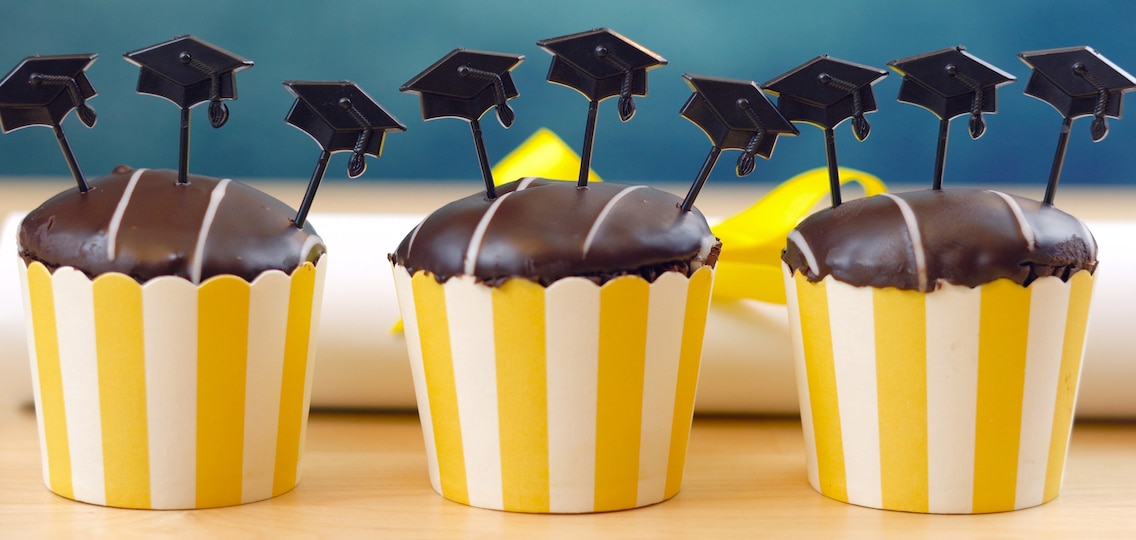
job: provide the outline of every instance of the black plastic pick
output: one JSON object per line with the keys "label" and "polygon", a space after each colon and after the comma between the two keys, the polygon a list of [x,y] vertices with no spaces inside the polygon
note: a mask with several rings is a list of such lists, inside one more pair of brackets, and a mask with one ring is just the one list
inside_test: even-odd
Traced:
{"label": "black plastic pick", "polygon": [[282,84],[296,99],[285,118],[286,123],[295,126],[309,135],[321,146],[321,152],[295,220],[296,227],[302,228],[317,190],[326,170],[331,154],[339,152],[352,152],[348,165],[348,177],[353,178],[360,176],[366,169],[365,155],[370,155],[379,159],[386,132],[391,131],[405,131],[406,127],[354,83],[350,81],[322,82],[311,81],[286,81]]}
{"label": "black plastic pick", "polygon": [[723,149],[735,149],[743,151],[736,164],[736,174],[740,177],[752,173],[755,167],[755,156],[770,158],[779,135],[798,135],[799,130],[781,114],[755,82],[688,74],[682,75],[694,92],[680,110],[680,114],[698,126],[711,139],[712,147],[697,176],[681,206],[684,211],[690,210],[699,192],[705,183]]}
{"label": "black plastic pick", "polygon": [[123,54],[125,59],[141,68],[137,88],[138,93],[154,95],[168,99],[181,109],[178,181],[184,184],[187,180],[189,152],[190,111],[195,105],[208,101],[210,124],[217,129],[227,122],[229,111],[223,100],[233,100],[237,98],[235,73],[253,66],[253,62],[190,35],[186,35],[142,49]]}
{"label": "black plastic pick", "polygon": [[88,127],[93,127],[97,120],[96,112],[85,102],[97,94],[87,77],[85,72],[97,58],[97,54],[75,54],[73,55],[37,56],[27,57],[0,81],[0,131],[5,133],[30,126],[39,125],[51,127],[80,191],[87,192],[89,187],[61,126],[63,120],[71,110],[75,110],[81,122]]}
{"label": "black plastic pick", "polygon": [[1023,52],[1017,56],[1033,70],[1024,93],[1050,103],[1064,118],[1043,202],[1052,204],[1063,165],[1073,119],[1084,116],[1093,116],[1090,133],[1093,142],[1104,140],[1108,132],[1107,117],[1120,118],[1123,93],[1136,88],[1136,79],[1090,47],[1076,47]]}
{"label": "black plastic pick", "polygon": [[547,77],[547,81],[570,87],[581,93],[590,101],[579,170],[578,185],[586,186],[593,148],[599,103],[610,97],[619,96],[618,110],[620,119],[625,122],[631,119],[637,111],[632,96],[645,96],[647,92],[647,70],[666,65],[666,59],[610,29],[602,28],[538,41],[537,45],[553,56]]}
{"label": "black plastic pick", "polygon": [[950,120],[965,113],[970,115],[969,130],[972,140],[982,136],[986,128],[983,113],[995,113],[997,109],[996,94],[997,87],[1014,82],[1016,77],[971,55],[962,45],[891,61],[888,65],[903,76],[898,97],[898,101],[920,106],[930,111],[940,119],[932,189],[941,189],[944,171]]}
{"label": "black plastic pick", "polygon": [[505,129],[512,125],[515,115],[507,101],[519,95],[509,72],[524,60],[524,55],[518,55],[459,49],[450,52],[425,70],[400,87],[400,91],[419,95],[423,120],[446,117],[454,117],[464,119],[470,123],[472,133],[487,194],[491,199],[496,197],[495,186],[484,143],[479,120],[490,108],[496,108],[498,120]]}
{"label": "black plastic pick", "polygon": [[877,109],[872,85],[888,75],[887,71],[841,60],[825,55],[821,55],[764,84],[763,88],[777,96],[778,109],[789,121],[810,123],[824,129],[827,161],[833,208],[841,204],[839,173],[835,145],[834,128],[845,120],[853,118],[852,128],[854,136],[861,141],[870,135],[870,125],[864,115]]}

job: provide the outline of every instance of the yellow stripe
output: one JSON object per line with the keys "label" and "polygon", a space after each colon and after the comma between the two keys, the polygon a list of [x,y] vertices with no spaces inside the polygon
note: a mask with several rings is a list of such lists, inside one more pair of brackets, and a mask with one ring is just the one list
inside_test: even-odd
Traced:
{"label": "yellow stripe", "polygon": [[691,276],[688,288],[679,363],[666,478],[664,493],[664,499],[673,497],[681,487],[689,438],[704,337],[713,274],[710,269],[704,267]]}
{"label": "yellow stripe", "polygon": [[433,276],[422,272],[417,272],[412,278],[412,287],[422,352],[430,413],[436,448],[442,495],[447,498],[465,504],[469,502],[460,420],[457,398],[446,306],[443,286],[437,283]]}
{"label": "yellow stripe", "polygon": [[28,288],[38,377],[41,397],[39,414],[43,425],[47,459],[49,488],[55,493],[68,498],[74,498],[72,482],[71,466],[60,362],[53,290],[50,272],[41,263],[33,262],[27,269]]}
{"label": "yellow stripe", "polygon": [[977,390],[973,509],[975,513],[1010,510],[1014,508],[1018,462],[1029,321],[1030,289],[1004,278],[983,286],[980,303],[979,357]]}
{"label": "yellow stripe", "polygon": [[306,263],[292,273],[284,353],[276,445],[274,478],[272,495],[276,496],[293,488],[296,484],[302,441],[300,440],[304,415],[304,397],[310,337],[316,270],[312,264]]}
{"label": "yellow stripe", "polygon": [[1086,271],[1080,271],[1070,278],[1070,296],[1059,377],[1043,499],[1043,502],[1051,500],[1057,496],[1061,486],[1064,465],[1073,418],[1074,405],[1078,378],[1081,368],[1093,281],[1092,275]]}
{"label": "yellow stripe", "polygon": [[640,444],[649,288],[648,282],[636,275],[612,279],[600,289],[600,301],[596,435],[596,453],[594,497],[596,511],[632,508],[637,504]]}
{"label": "yellow stripe", "polygon": [[149,443],[147,419],[142,302],[142,287],[134,280],[124,274],[105,274],[94,281],[93,290],[100,409],[106,501],[106,505],[133,508],[150,508]]}
{"label": "yellow stripe", "polygon": [[199,288],[198,336],[197,483],[197,507],[209,507],[239,504],[241,500],[243,445],[250,289],[248,283],[232,275],[210,279]]}
{"label": "yellow stripe", "polygon": [[810,283],[801,273],[794,273],[797,290],[809,396],[816,448],[820,489],[823,494],[838,500],[847,501],[847,490],[842,435],[839,412],[826,282]]}
{"label": "yellow stripe", "polygon": [[887,509],[919,512],[928,512],[927,382],[926,359],[926,293],[888,288],[873,290],[880,458],[882,506]]}
{"label": "yellow stripe", "polygon": [[494,337],[495,345],[503,508],[510,511],[549,512],[549,485],[548,411],[545,330],[544,287],[527,279],[511,279],[492,291]]}

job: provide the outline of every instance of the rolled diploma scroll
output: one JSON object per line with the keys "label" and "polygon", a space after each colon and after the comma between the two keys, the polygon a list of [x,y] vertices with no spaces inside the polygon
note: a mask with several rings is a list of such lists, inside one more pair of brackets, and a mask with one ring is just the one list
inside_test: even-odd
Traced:
{"label": "rolled diploma scroll", "polygon": [[[330,248],[311,402],[315,408],[413,409],[416,403],[403,335],[392,330],[399,318],[390,264],[385,257],[421,219],[419,215],[314,214],[309,218]],[[700,413],[797,414],[798,407],[785,306],[749,301],[713,303],[709,315],[696,407]],[[1136,262],[1136,221],[1089,222],[1100,247],[1101,268],[1097,271],[1077,413],[1079,417],[1136,418],[1136,399],[1131,394],[1136,385],[1136,353],[1132,350],[1129,337],[1136,314],[1136,280],[1124,278]],[[31,403],[32,397],[24,317],[17,276],[15,234],[21,215],[8,216],[0,235],[0,402],[10,405]]]}

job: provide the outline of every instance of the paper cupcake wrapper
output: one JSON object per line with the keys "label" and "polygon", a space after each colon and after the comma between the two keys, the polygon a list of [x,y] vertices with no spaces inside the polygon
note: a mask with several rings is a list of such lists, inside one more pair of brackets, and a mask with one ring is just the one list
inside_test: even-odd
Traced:
{"label": "paper cupcake wrapper", "polygon": [[40,263],[19,264],[27,314],[32,375],[45,481],[51,491],[68,498],[105,506],[161,509],[214,507],[246,503],[276,496],[293,488],[299,480],[313,367],[314,335],[318,322],[326,257],[317,264],[306,263],[290,276],[278,271],[265,272],[251,284],[235,276],[217,276],[197,286],[179,277],[161,277],[141,285],[123,274],[106,274],[93,280],[69,266],[52,273]]}
{"label": "paper cupcake wrapper", "polygon": [[431,275],[419,272],[412,277],[404,267],[396,266],[394,272],[425,441],[431,485],[445,498],[474,506],[512,511],[570,513],[628,509],[658,502],[674,496],[681,486],[713,272],[708,266],[687,277],[670,271],[651,283],[637,276],[615,278],[601,287],[583,278],[564,278],[546,288],[525,279],[512,279],[498,287],[488,287],[468,277],[455,277],[440,285]]}
{"label": "paper cupcake wrapper", "polygon": [[1026,287],[1004,279],[974,288],[946,285],[931,293],[850,286],[828,277],[816,284],[786,270],[786,285],[810,484],[827,497],[859,505],[894,510],[940,513],[977,513],[1007,511],[1039,505],[1056,497],[1061,484],[1079,378],[1093,278],[1087,271],[1077,272],[1067,283],[1055,277],[1040,278]]}

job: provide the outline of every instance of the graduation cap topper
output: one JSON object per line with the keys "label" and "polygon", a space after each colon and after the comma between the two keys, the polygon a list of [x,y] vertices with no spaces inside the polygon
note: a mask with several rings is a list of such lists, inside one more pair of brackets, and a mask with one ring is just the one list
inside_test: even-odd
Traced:
{"label": "graduation cap topper", "polygon": [[345,151],[353,153],[348,162],[348,177],[355,178],[360,176],[366,169],[365,155],[380,157],[385,134],[389,131],[405,131],[406,127],[354,83],[349,81],[324,82],[320,81],[286,81],[282,84],[296,99],[285,118],[286,122],[310,135],[321,146],[321,152],[307,190],[296,217],[295,226],[302,228],[313,199],[324,174],[331,154]]}
{"label": "graduation cap topper", "polygon": [[619,96],[618,110],[620,119],[625,122],[630,120],[636,112],[633,96],[645,96],[647,92],[647,70],[666,65],[666,59],[606,27],[538,41],[537,45],[553,56],[547,78],[549,82],[565,85],[578,91],[590,100],[578,182],[582,186],[586,185],[589,171],[599,102],[610,97]]}
{"label": "graduation cap topper", "polygon": [[680,114],[701,128],[711,140],[712,148],[697,177],[681,206],[682,210],[690,210],[695,198],[708,177],[722,149],[735,149],[743,151],[737,162],[736,169],[737,176],[746,176],[754,171],[756,154],[768,159],[771,155],[779,135],[796,135],[800,132],[783,116],[754,82],[688,74],[683,74],[684,78],[694,92],[681,109]]}
{"label": "graduation cap topper", "polygon": [[1136,88],[1136,79],[1090,47],[1083,46],[1018,53],[1019,58],[1033,69],[1025,90],[1026,94],[1051,104],[1063,117],[1063,123],[1044,199],[1045,204],[1052,204],[1063,163],[1073,119],[1083,116],[1094,116],[1089,132],[1094,143],[1103,140],[1108,134],[1107,117],[1120,118],[1121,114],[1123,93]]}
{"label": "graduation cap topper", "polygon": [[193,36],[185,35],[165,42],[124,54],[124,60],[141,67],[136,92],[163,97],[181,108],[181,135],[179,159],[179,183],[187,182],[190,109],[206,101],[210,102],[208,114],[212,126],[217,129],[226,123],[229,115],[228,106],[222,101],[237,99],[235,73],[253,66],[253,62]]}
{"label": "graduation cap topper", "polygon": [[870,125],[864,115],[877,109],[872,86],[888,74],[885,70],[841,60],[825,55],[821,55],[762,85],[764,89],[777,96],[778,109],[790,121],[814,124],[825,130],[826,155],[831,187],[833,207],[840,205],[839,175],[835,149],[834,128],[845,120],[853,118],[852,131],[857,140],[863,141],[870,135]]}
{"label": "graduation cap topper", "polygon": [[898,97],[898,101],[920,106],[930,111],[940,119],[938,143],[932,189],[941,189],[950,119],[969,113],[969,132],[972,139],[977,139],[985,133],[986,125],[982,114],[997,112],[996,87],[1014,82],[1016,77],[972,55],[962,46],[957,46],[891,61],[887,65],[903,76]]}
{"label": "graduation cap topper", "polygon": [[479,119],[491,108],[496,108],[498,120],[505,129],[512,125],[516,115],[507,102],[519,95],[509,72],[524,60],[524,55],[468,50],[459,48],[452,51],[400,87],[400,91],[419,95],[423,120],[447,117],[454,117],[466,120],[470,123],[472,133],[487,194],[491,199],[496,197],[495,186],[484,145]]}
{"label": "graduation cap topper", "polygon": [[76,110],[80,121],[88,127],[93,127],[98,119],[96,113],[85,101],[97,95],[85,72],[97,58],[97,54],[72,54],[74,55],[32,56],[24,59],[0,81],[0,131],[5,133],[30,126],[39,125],[52,127],[65,158],[81,192],[87,192],[89,188],[61,126],[62,121],[72,110]]}

